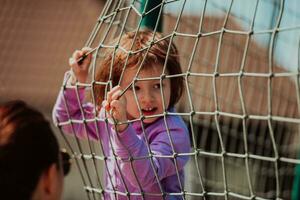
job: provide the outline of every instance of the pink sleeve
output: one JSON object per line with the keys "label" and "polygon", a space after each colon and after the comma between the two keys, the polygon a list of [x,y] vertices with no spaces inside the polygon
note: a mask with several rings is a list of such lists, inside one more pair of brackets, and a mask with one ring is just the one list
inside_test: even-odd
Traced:
{"label": "pink sleeve", "polygon": [[[85,137],[90,137],[94,139],[99,139],[97,132],[98,132],[97,128],[97,124],[94,105],[91,103],[84,103],[85,89],[83,88],[67,88],[63,87],[60,91],[55,104],[52,115],[54,123],[62,127],[63,131],[67,133],[73,134],[80,138]],[[69,77],[68,71],[65,76],[64,82],[65,84]]]}
{"label": "pink sleeve", "polygon": [[[174,153],[186,153],[190,151],[190,144],[187,131],[183,128],[170,128],[170,133],[172,136],[172,141],[175,152],[174,152],[170,141],[168,135],[165,130],[160,130],[162,131],[157,133],[156,137],[151,141],[150,146],[153,156],[152,158],[154,169],[153,169],[145,141],[138,137],[131,125],[127,129],[118,136],[116,135],[114,147],[118,156],[122,158],[120,164],[122,172],[132,185],[138,187],[138,183],[134,174],[133,169],[138,178],[141,186],[145,188],[150,187],[154,184],[157,184],[157,180],[154,173],[156,172],[160,180],[173,175],[182,170],[188,160],[188,156],[174,156],[173,158]],[[131,157],[134,160],[131,165]],[[176,171],[175,162],[177,166],[177,170]]]}

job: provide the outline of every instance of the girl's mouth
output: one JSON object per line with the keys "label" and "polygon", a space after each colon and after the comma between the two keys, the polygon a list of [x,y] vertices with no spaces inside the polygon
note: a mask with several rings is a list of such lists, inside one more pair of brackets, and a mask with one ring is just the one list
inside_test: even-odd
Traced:
{"label": "girl's mouth", "polygon": [[157,109],[158,108],[154,107],[152,108],[148,108],[142,109],[142,111],[143,115],[147,116],[152,115],[154,115]]}

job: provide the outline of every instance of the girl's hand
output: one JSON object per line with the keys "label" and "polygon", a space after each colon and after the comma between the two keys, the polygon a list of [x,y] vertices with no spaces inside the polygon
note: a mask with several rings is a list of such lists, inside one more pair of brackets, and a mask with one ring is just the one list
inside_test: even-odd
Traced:
{"label": "girl's hand", "polygon": [[[107,100],[104,100],[103,102],[103,106],[110,116],[108,117],[111,117],[118,122],[123,122],[127,121],[127,114],[126,110],[127,104],[126,98],[123,96],[120,97],[122,91],[120,86],[115,86],[117,87],[112,88],[112,90],[108,92],[107,96]],[[117,130],[120,132],[124,131],[127,128],[128,124],[119,124],[121,125],[117,125]]]}
{"label": "girl's hand", "polygon": [[[81,64],[80,65],[77,61],[86,53],[92,50],[88,47],[85,47],[80,50],[75,50],[72,56],[69,60],[69,64],[72,70],[74,76],[72,82],[74,84],[77,79],[77,81],[81,83],[85,83],[88,75],[88,72],[89,66],[91,62],[92,55],[90,54],[83,60]],[[76,79],[75,81],[74,78]]]}

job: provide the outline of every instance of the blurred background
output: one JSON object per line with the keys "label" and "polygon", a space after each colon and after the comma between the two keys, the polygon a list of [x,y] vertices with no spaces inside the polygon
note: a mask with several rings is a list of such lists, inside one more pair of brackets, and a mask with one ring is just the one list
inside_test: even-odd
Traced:
{"label": "blurred background", "polygon": [[[68,60],[75,49],[82,49],[98,18],[105,2],[100,0],[5,0],[1,0],[0,13],[0,57],[1,61],[0,72],[0,102],[13,99],[23,99],[40,110],[52,121],[51,112],[56,98],[62,84],[64,73],[69,69],[68,64]],[[86,197],[82,188],[82,182],[76,170],[76,165],[73,165],[72,172],[66,179],[65,186],[65,199],[85,199]],[[53,128],[56,132],[62,146],[66,146],[61,138],[57,129]]]}
{"label": "blurred background", "polygon": [[[233,0],[203,0],[169,1],[165,3],[162,14],[163,20],[162,32],[167,35],[177,33],[173,40],[179,48],[183,71],[195,74],[188,77],[186,88],[190,93],[182,99],[177,108],[180,113],[197,112],[191,117],[186,117],[185,121],[189,126],[193,144],[191,152],[195,152],[187,166],[186,191],[191,193],[188,199],[202,199],[196,194],[211,193],[206,199],[225,199],[224,190],[231,192],[230,199],[245,199],[255,196],[265,199],[290,199],[295,175],[295,168],[300,162],[298,157],[300,136],[299,129],[300,117],[299,82],[300,6],[298,0],[265,0],[255,1]],[[102,42],[106,43],[111,39],[122,34],[122,26],[127,31],[138,29],[140,17],[133,9],[128,9],[128,4],[139,9],[141,5],[140,1],[122,0],[118,1],[102,0],[1,0],[0,15],[0,58],[1,62],[0,73],[0,102],[18,98],[26,101],[42,111],[51,121],[51,111],[62,83],[63,75],[68,69],[68,60],[74,50],[82,48],[91,34],[95,34],[95,40],[89,40],[89,46],[96,47],[104,36],[109,36]],[[77,165],[73,164],[72,174],[66,178],[64,199],[87,199]],[[58,130],[54,127],[62,146],[67,146]],[[76,147],[74,138],[68,137],[69,142]],[[98,19],[103,19],[103,23],[100,27]],[[86,174],[84,167],[79,165],[81,170]],[[105,12],[100,16],[105,4]],[[83,145],[88,153],[88,145]]]}

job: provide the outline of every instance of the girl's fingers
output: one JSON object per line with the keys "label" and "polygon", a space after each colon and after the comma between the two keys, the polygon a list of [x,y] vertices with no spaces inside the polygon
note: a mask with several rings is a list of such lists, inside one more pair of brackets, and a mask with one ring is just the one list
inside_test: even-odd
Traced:
{"label": "girl's fingers", "polygon": [[122,90],[118,89],[120,90],[117,90],[114,94],[113,92],[112,99],[113,100],[118,100],[119,99],[121,94],[122,94]]}
{"label": "girl's fingers", "polygon": [[120,90],[120,86],[115,86],[117,87],[112,88],[112,90],[107,93],[107,101],[110,102],[112,102],[110,101],[117,99],[114,97],[113,99],[113,95],[119,90]]}
{"label": "girl's fingers", "polygon": [[[126,120],[126,111],[123,109],[125,109],[124,104],[123,102],[117,99],[112,99],[111,96],[109,100],[104,100],[102,104],[102,107],[113,117],[119,120]],[[113,95],[116,96],[112,98],[114,98],[118,96],[119,92],[121,92],[122,91],[118,91]]]}
{"label": "girl's fingers", "polygon": [[79,50],[75,50],[72,56],[75,60],[78,60],[83,54],[83,52]]}
{"label": "girl's fingers", "polygon": [[109,111],[110,110],[110,106],[108,102],[109,101],[104,100],[102,104],[102,106],[106,109],[104,110]]}
{"label": "girl's fingers", "polygon": [[80,55],[84,55],[83,54],[81,51],[77,50],[75,51],[74,51],[72,56],[73,57],[69,58],[69,65],[72,67],[77,67],[79,66],[77,62],[77,60],[82,56]]}
{"label": "girl's fingers", "polygon": [[[81,49],[83,50],[75,50],[72,56],[72,58],[74,59],[74,63],[75,61],[77,65],[78,64],[77,61],[81,59],[80,58],[90,51],[92,50],[92,49],[88,47],[84,47],[84,48]],[[92,56],[90,53],[87,57],[88,58],[86,58],[82,61],[86,63],[91,62],[89,61],[84,61],[86,60],[90,60]]]}
{"label": "girl's fingers", "polygon": [[110,103],[111,111],[111,115],[116,119],[120,121],[123,121],[124,119],[124,117],[122,115],[122,109],[124,109],[121,104],[120,101],[116,100],[114,100]]}
{"label": "girl's fingers", "polygon": [[119,101],[118,100],[114,100],[110,103],[110,107],[115,110],[120,110],[120,108],[121,106]]}
{"label": "girl's fingers", "polygon": [[69,65],[72,66],[76,63],[73,57],[69,58]]}
{"label": "girl's fingers", "polygon": [[82,50],[83,54],[85,54],[91,51],[93,49],[89,47],[84,47],[80,50]]}
{"label": "girl's fingers", "polygon": [[[92,54],[90,54],[92,53],[88,54],[92,49],[89,47],[83,47],[82,50],[82,56],[85,55],[87,56],[85,56],[86,58],[82,61],[87,63],[90,62],[91,58],[92,58]],[[89,55],[86,55],[87,54]]]}
{"label": "girl's fingers", "polygon": [[113,88],[112,89],[110,92],[112,94],[113,94],[117,91],[120,90],[121,87],[119,86],[120,85],[116,86]]}
{"label": "girl's fingers", "polygon": [[88,76],[88,73],[89,65],[91,61],[91,56],[93,55],[90,55],[80,63],[78,61],[85,53],[89,51],[90,48],[82,48],[82,50],[75,50],[72,55],[70,59],[69,57],[69,64],[78,82],[85,83]]}
{"label": "girl's fingers", "polygon": [[109,114],[111,116],[115,119],[119,121],[125,121],[127,120],[126,115],[126,105],[120,98],[119,100],[121,93],[122,95],[122,91],[120,86],[115,86],[117,87],[112,88],[112,90],[108,92],[107,96],[107,100],[103,101],[103,103],[102,105]]}
{"label": "girl's fingers", "polygon": [[84,47],[80,50],[75,50],[72,55],[72,58],[76,61],[77,60],[85,54],[91,51],[92,49],[89,47]]}

